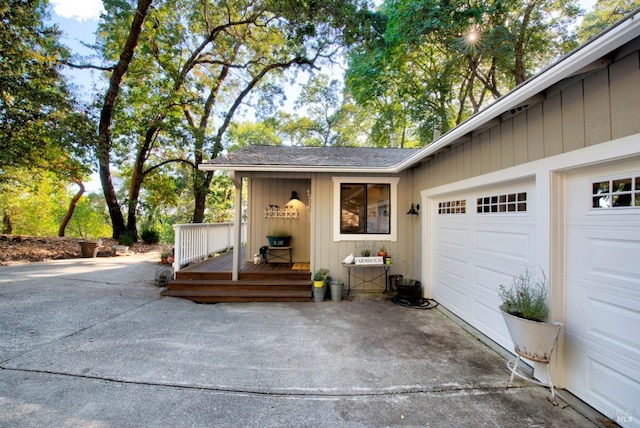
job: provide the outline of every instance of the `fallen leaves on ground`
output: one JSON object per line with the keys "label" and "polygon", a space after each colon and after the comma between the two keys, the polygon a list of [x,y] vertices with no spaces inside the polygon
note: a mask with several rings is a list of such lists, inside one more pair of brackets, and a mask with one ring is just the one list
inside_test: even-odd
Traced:
{"label": "fallen leaves on ground", "polygon": [[[81,239],[76,238],[54,237],[42,237],[11,235],[0,235],[0,266],[14,264],[50,260],[80,258],[81,254],[79,242]],[[130,252],[137,253],[160,252],[168,250],[169,245],[155,244],[134,243],[129,249]],[[103,239],[99,248],[98,257],[111,257],[116,255],[113,245],[117,245],[117,240],[113,239]]]}

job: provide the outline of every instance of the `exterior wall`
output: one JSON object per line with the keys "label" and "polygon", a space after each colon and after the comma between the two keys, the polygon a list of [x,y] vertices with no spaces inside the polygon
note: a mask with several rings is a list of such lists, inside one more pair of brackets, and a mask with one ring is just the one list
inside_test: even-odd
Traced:
{"label": "exterior wall", "polygon": [[635,134],[640,132],[640,82],[640,63],[639,52],[635,50],[607,67],[591,73],[580,79],[574,78],[560,83],[546,92],[545,100],[529,107],[514,115],[506,118],[499,124],[451,147],[448,151],[439,154],[414,171],[415,177],[414,188],[422,190],[499,170]]}
{"label": "exterior wall", "polygon": [[[311,188],[311,182],[308,178],[292,175],[290,179],[264,173],[262,174],[252,174],[248,185],[249,211],[248,220],[247,259],[252,260],[254,254],[258,252],[260,247],[268,244],[266,236],[275,230],[285,230],[291,232],[293,250],[292,257],[294,262],[308,262],[310,258],[310,239],[311,235],[310,214],[307,209],[308,201],[307,193]],[[281,209],[289,202],[292,191],[296,191],[300,200],[295,206],[299,211],[298,219],[276,218],[265,218],[263,210],[271,205],[278,205]]]}
{"label": "exterior wall", "polygon": [[[347,276],[346,269],[339,263],[351,253],[359,257],[358,250],[366,241],[333,241],[334,213],[333,176],[344,176],[365,177],[370,175],[341,174],[314,174],[312,181],[312,255],[311,264],[313,271],[323,267],[329,269],[332,278],[347,282]],[[395,176],[400,178],[398,185],[398,238],[396,242],[376,240],[375,247],[371,243],[371,250],[376,251],[383,245],[394,262],[388,274],[401,274],[405,277],[414,277],[418,271],[419,261],[415,259],[415,249],[419,244],[419,233],[415,233],[420,227],[419,216],[405,215],[412,203],[419,203],[419,193],[413,193],[411,185],[411,172],[406,172]],[[378,292],[384,288],[384,279],[380,278],[372,283],[360,288],[354,288],[355,291]],[[366,269],[357,272],[359,276],[367,281],[381,274],[381,269]]]}
{"label": "exterior wall", "polygon": [[[534,259],[541,269],[549,274],[551,312],[554,320],[566,323],[566,286],[569,281],[566,274],[566,223],[565,213],[571,201],[565,188],[566,176],[581,168],[592,171],[595,165],[614,165],[622,159],[637,163],[640,152],[640,96],[640,56],[638,50],[640,43],[637,38],[612,56],[613,63],[601,69],[567,79],[546,91],[543,101],[531,105],[514,115],[504,114],[500,122],[441,153],[415,169],[413,188],[419,190],[426,204],[441,196],[482,188],[496,188],[502,184],[534,180],[536,187],[532,190],[537,206],[532,214],[536,218]],[[552,372],[557,386],[564,387],[566,371],[575,370],[570,364],[566,364],[565,340],[562,334],[553,355]],[[434,254],[432,242],[427,238],[433,221],[425,215],[423,221],[425,246],[420,249],[419,258],[423,262],[425,275],[429,275]],[[428,297],[432,297],[431,278],[427,278],[425,290]],[[614,230],[618,231],[624,226],[616,225]]]}
{"label": "exterior wall", "polygon": [[[266,245],[266,235],[273,229],[286,229],[292,232],[294,249],[293,256],[294,261],[311,262],[312,271],[322,268],[329,268],[332,279],[347,281],[346,269],[339,263],[349,254],[359,255],[358,250],[365,241],[333,241],[334,214],[333,175],[361,177],[368,175],[314,173],[310,174],[297,174],[267,173],[244,173],[249,178],[248,195],[248,259],[263,245]],[[420,271],[420,260],[414,256],[420,247],[419,234],[420,223],[419,216],[405,215],[412,203],[419,203],[419,193],[413,191],[411,177],[413,172],[409,171],[395,176],[400,178],[398,185],[398,240],[394,242],[377,240],[371,249],[376,251],[383,245],[394,262],[388,274],[401,274],[407,277],[415,278]],[[264,219],[263,210],[271,204],[282,207],[288,202],[292,190],[297,191],[302,203],[310,207],[310,211],[301,210],[299,220]],[[384,288],[384,280],[380,278],[363,288],[353,290],[366,291],[379,291]],[[366,281],[380,274],[378,268],[357,273]],[[306,189],[310,190],[310,200]]]}

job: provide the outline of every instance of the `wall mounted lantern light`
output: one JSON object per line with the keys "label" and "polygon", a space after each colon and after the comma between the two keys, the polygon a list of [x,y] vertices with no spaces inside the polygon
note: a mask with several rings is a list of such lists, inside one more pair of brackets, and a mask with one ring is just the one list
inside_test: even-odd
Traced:
{"label": "wall mounted lantern light", "polygon": [[413,204],[412,202],[410,209],[407,213],[409,215],[416,215],[420,214],[418,212],[420,208],[420,205],[418,204]]}

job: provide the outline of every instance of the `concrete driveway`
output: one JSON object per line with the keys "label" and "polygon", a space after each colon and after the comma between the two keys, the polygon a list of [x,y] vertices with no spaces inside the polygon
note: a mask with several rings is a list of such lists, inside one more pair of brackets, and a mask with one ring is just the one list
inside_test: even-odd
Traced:
{"label": "concrete driveway", "polygon": [[0,267],[0,427],[130,427],[185,426],[258,427],[500,426],[539,427],[593,426],[593,414],[563,401],[556,407],[547,401],[548,390],[521,382],[505,390],[509,375],[503,357],[451,321],[443,311],[403,308],[381,298],[356,298],[352,301],[313,303],[261,303],[202,305],[176,298],[160,298],[154,283],[158,255],[66,260]]}

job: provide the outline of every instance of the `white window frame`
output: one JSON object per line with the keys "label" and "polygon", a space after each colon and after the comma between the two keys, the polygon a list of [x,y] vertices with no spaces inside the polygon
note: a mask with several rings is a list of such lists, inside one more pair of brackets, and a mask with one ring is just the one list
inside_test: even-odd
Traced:
{"label": "white window frame", "polygon": [[[333,222],[333,238],[335,242],[344,241],[382,241],[397,242],[398,206],[398,189],[399,177],[332,177],[334,185]],[[390,232],[383,234],[344,234],[340,233],[340,225],[341,219],[340,206],[341,186],[343,183],[366,184],[388,184],[390,187]]]}

